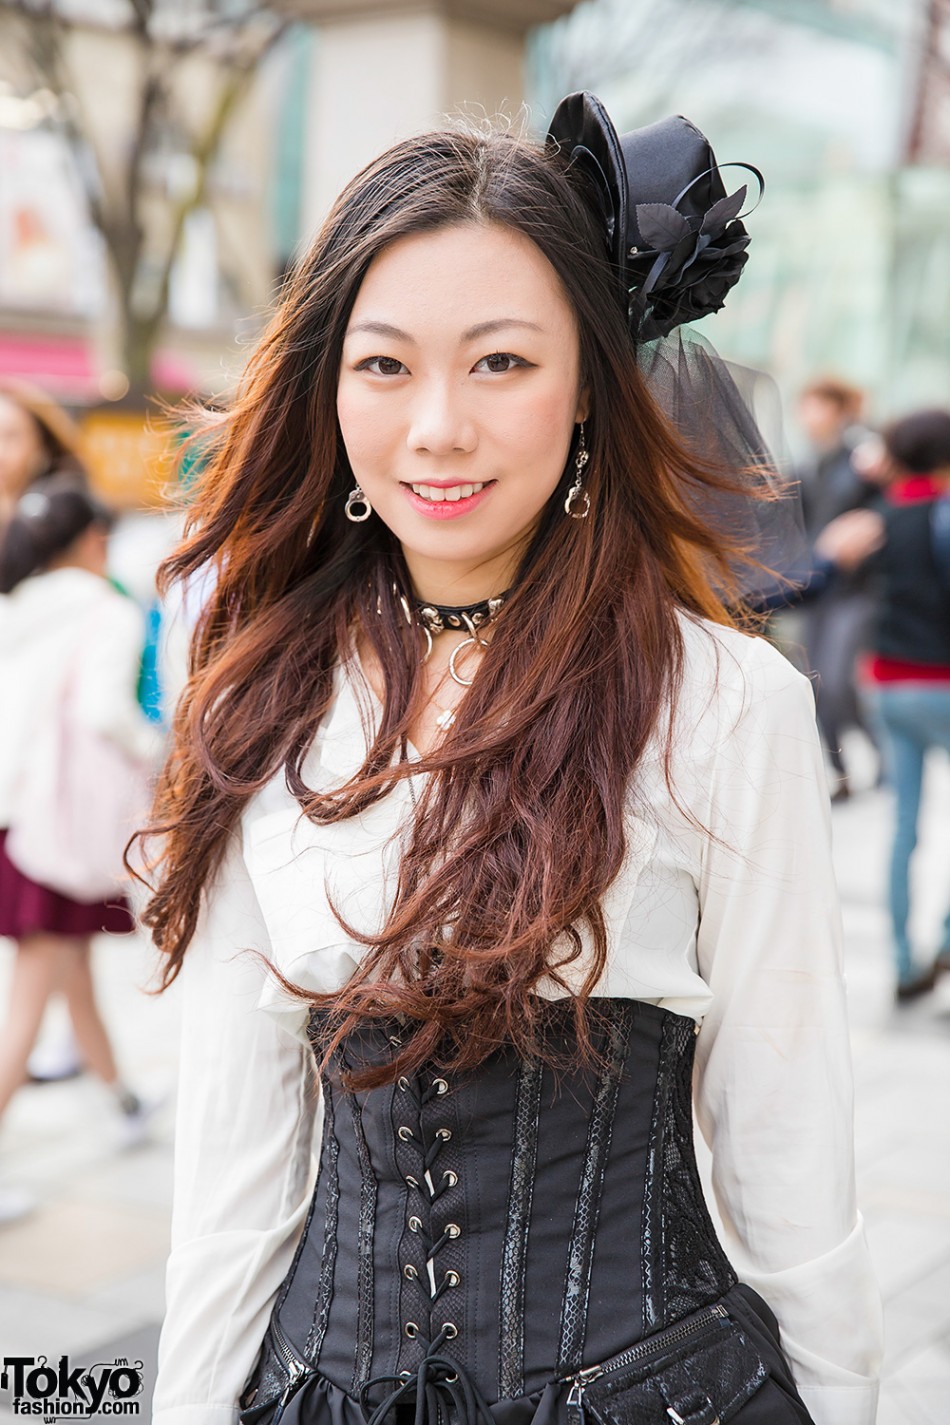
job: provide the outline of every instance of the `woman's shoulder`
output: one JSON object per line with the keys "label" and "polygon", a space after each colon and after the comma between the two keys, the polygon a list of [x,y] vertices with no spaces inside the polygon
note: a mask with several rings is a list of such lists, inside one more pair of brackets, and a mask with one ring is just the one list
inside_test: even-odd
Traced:
{"label": "woman's shoulder", "polygon": [[714,622],[684,610],[677,610],[683,645],[682,677],[675,698],[675,718],[686,738],[700,731],[706,734],[699,741],[719,742],[741,723],[757,722],[765,713],[803,703],[813,711],[813,695],[810,682],[768,638]]}
{"label": "woman's shoulder", "polygon": [[22,642],[37,648],[52,638],[56,641],[72,638],[76,629],[91,618],[100,607],[98,585],[104,585],[105,581],[83,570],[65,568],[36,575],[24,580],[10,593],[0,598],[0,639],[5,647],[11,643]]}
{"label": "woman's shoulder", "polygon": [[705,679],[714,675],[727,691],[750,678],[762,683],[789,686],[808,681],[767,637],[731,626],[718,623],[680,608],[676,611],[684,649],[684,678]]}
{"label": "woman's shoulder", "polygon": [[51,618],[57,625],[76,624],[101,613],[119,610],[118,617],[128,616],[130,609],[134,616],[137,606],[134,601],[106,578],[85,569],[74,567],[63,567],[34,575],[24,580],[1,601],[8,617],[19,617],[25,620]]}

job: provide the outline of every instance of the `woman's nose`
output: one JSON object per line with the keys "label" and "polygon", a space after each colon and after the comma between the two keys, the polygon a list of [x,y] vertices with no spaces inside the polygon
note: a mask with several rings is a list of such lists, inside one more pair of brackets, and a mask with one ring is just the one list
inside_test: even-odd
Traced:
{"label": "woman's nose", "polygon": [[407,440],[408,447],[415,452],[439,455],[473,451],[477,444],[477,430],[465,403],[463,395],[450,382],[430,382],[418,394],[411,411]]}

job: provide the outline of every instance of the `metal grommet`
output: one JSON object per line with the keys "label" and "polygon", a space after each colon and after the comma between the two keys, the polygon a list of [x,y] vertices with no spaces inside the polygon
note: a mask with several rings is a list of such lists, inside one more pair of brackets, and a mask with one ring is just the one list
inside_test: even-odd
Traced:
{"label": "metal grommet", "polygon": [[452,1136],[452,1130],[446,1127],[443,1127],[436,1130],[435,1136],[439,1139],[445,1142],[449,1141]]}
{"label": "metal grommet", "polygon": [[455,1339],[459,1334],[457,1326],[451,1322],[444,1322],[441,1329],[445,1332],[447,1339]]}
{"label": "metal grommet", "polygon": [[404,1332],[407,1337],[414,1340],[419,1334],[419,1328],[418,1324],[412,1321],[405,1322]]}
{"label": "metal grommet", "polygon": [[397,1081],[398,1088],[403,1091],[407,1091],[409,1087],[409,1080],[405,1075],[401,1075]]}
{"label": "metal grommet", "polygon": [[461,1279],[460,1273],[454,1270],[448,1270],[444,1276],[444,1280],[449,1287],[456,1287],[460,1285]]}
{"label": "metal grommet", "polygon": [[419,1275],[417,1268],[411,1263],[406,1263],[403,1268],[403,1273],[406,1278],[410,1280],[417,1280]]}
{"label": "metal grommet", "polygon": [[414,1136],[410,1127],[403,1125],[398,1127],[397,1132],[397,1136],[403,1141],[407,1141],[413,1139]]}
{"label": "metal grommet", "polygon": [[453,1374],[445,1377],[446,1383],[452,1384],[457,1383],[459,1378],[457,1374]]}
{"label": "metal grommet", "polygon": [[440,1096],[448,1092],[449,1086],[447,1081],[444,1078],[438,1077],[433,1080],[433,1085]]}
{"label": "metal grommet", "polygon": [[461,1236],[461,1229],[456,1223],[448,1223],[445,1228],[446,1233],[449,1237],[454,1239]]}
{"label": "metal grommet", "polygon": [[399,1378],[402,1380],[407,1381],[413,1378],[413,1372],[408,1371],[404,1370],[399,1373]]}
{"label": "metal grommet", "polygon": [[406,1174],[404,1181],[410,1186],[418,1189],[420,1185],[418,1179],[412,1175]]}
{"label": "metal grommet", "polygon": [[446,1179],[450,1188],[456,1186],[459,1180],[458,1174],[452,1170],[445,1170],[442,1175],[444,1179]]}
{"label": "metal grommet", "polygon": [[410,1231],[417,1233],[422,1229],[422,1221],[417,1215],[411,1215],[408,1220],[408,1226]]}

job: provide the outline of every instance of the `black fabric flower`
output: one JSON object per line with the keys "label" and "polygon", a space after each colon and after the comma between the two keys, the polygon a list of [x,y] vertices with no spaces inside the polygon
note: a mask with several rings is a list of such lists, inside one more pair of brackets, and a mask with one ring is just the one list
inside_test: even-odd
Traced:
{"label": "black fabric flower", "polygon": [[558,105],[548,133],[548,142],[560,149],[580,176],[603,229],[607,254],[617,274],[619,290],[635,341],[651,340],[721,308],[744,265],[750,239],[738,216],[746,196],[746,187],[727,197],[715,156],[705,136],[683,116],[673,116],[619,137],[600,100],[585,91],[567,97]]}
{"label": "black fabric flower", "polygon": [[676,208],[665,204],[641,204],[634,206],[641,239],[648,245],[627,252],[630,301],[629,313],[632,332],[642,341],[665,335],[680,324],[693,321],[720,309],[746,262],[750,237],[737,217],[747,196],[745,185],[734,194],[717,201],[700,219],[684,217]]}

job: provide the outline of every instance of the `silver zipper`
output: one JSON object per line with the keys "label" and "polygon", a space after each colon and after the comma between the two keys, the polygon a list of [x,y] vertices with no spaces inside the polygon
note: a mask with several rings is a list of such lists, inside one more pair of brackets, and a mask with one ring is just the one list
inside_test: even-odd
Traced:
{"label": "silver zipper", "polygon": [[703,1310],[689,1321],[647,1337],[642,1341],[605,1361],[578,1371],[570,1380],[570,1388],[566,1402],[568,1418],[572,1425],[583,1425],[583,1398],[588,1385],[605,1374],[634,1364],[649,1357],[665,1346],[672,1345],[688,1338],[715,1318],[726,1318],[728,1314],[725,1308],[717,1303]]}
{"label": "silver zipper", "polygon": [[305,1378],[313,1373],[313,1367],[300,1360],[275,1319],[272,1323],[272,1337],[275,1347],[288,1376],[288,1381],[279,1399],[278,1406],[271,1425],[277,1425],[286,1406]]}

